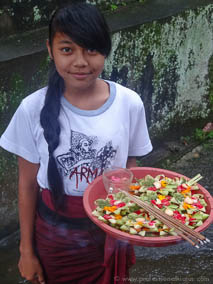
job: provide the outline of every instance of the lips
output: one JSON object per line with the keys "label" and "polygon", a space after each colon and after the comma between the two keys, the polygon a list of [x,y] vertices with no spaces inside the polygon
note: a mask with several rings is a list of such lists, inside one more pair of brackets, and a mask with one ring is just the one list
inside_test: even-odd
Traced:
{"label": "lips", "polygon": [[86,78],[91,74],[89,73],[71,73],[71,74],[75,79],[82,80]]}

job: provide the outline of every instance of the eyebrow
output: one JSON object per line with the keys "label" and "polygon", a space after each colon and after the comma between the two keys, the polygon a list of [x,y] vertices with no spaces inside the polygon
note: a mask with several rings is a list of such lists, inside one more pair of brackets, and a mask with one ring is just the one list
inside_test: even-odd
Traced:
{"label": "eyebrow", "polygon": [[63,40],[59,41],[59,44],[73,44],[73,42],[68,40]]}

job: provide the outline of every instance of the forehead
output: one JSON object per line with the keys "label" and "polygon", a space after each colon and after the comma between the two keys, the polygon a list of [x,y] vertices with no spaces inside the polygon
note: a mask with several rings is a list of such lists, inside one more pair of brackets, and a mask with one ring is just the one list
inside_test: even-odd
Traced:
{"label": "forehead", "polygon": [[69,36],[65,34],[60,32],[56,32],[54,36],[53,42],[56,43],[60,44],[61,42],[61,44],[66,43],[70,43],[70,44],[74,43],[74,41]]}

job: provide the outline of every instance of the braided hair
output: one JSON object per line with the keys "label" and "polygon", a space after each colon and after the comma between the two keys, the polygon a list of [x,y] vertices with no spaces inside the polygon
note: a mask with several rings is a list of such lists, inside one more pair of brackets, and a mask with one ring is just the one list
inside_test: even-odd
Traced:
{"label": "braided hair", "polygon": [[[81,3],[77,4],[73,4],[62,7],[55,11],[49,23],[49,45],[52,52],[52,49],[54,37],[57,32],[66,34],[78,45],[84,48],[91,49],[95,49],[103,55],[107,57],[111,50],[111,39],[109,29],[103,16],[94,5]],[[64,197],[64,188],[63,183],[54,155],[54,150],[58,147],[60,140],[60,125],[59,120],[61,97],[65,90],[65,86],[64,81],[57,71],[54,62],[54,54],[53,56],[53,60],[49,75],[48,86],[45,99],[45,102],[40,115],[40,122],[44,132],[44,136],[48,146],[49,156],[48,169],[47,173],[49,185],[52,192],[53,203],[56,210],[65,208]]]}

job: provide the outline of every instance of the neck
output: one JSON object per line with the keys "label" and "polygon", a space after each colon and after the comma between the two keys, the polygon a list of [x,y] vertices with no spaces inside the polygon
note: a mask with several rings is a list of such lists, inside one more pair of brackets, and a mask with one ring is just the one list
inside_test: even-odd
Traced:
{"label": "neck", "polygon": [[96,93],[100,87],[101,83],[102,85],[102,80],[98,79],[94,82],[94,83],[89,86],[87,86],[84,88],[76,88],[72,86],[67,86],[65,90],[64,95],[68,100],[72,98],[87,97],[89,97]]}
{"label": "neck", "polygon": [[108,83],[100,79],[97,79],[95,83],[92,85],[84,89],[79,90],[79,89],[70,88],[66,88],[65,92],[64,93],[64,97],[73,105],[81,109],[88,110],[93,110],[98,108],[105,103],[108,98],[110,93]]}

